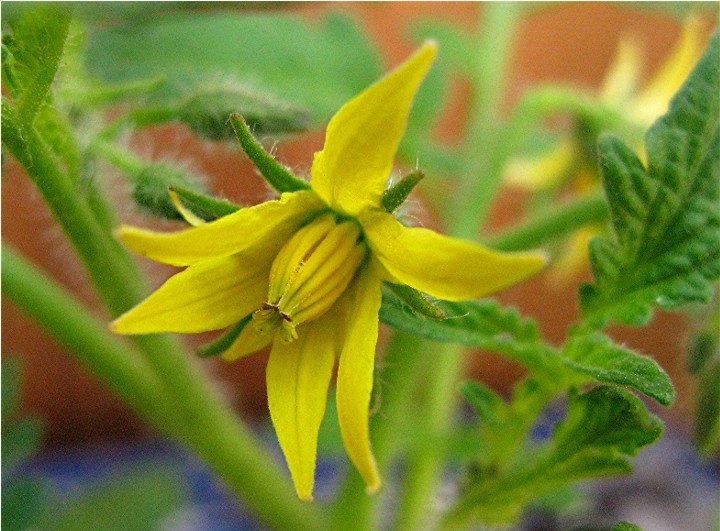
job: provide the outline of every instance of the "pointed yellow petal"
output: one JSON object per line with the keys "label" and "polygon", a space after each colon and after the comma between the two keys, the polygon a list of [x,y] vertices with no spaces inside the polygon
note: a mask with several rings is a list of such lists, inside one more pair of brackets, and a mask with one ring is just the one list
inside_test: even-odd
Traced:
{"label": "pointed yellow petal", "polygon": [[117,234],[123,244],[137,253],[157,261],[180,266],[189,265],[208,258],[233,254],[248,249],[260,246],[272,247],[277,250],[309,214],[325,207],[321,200],[310,190],[284,194],[279,200],[269,201],[250,208],[245,208],[212,222],[173,233],[160,233],[127,226],[120,227]]}
{"label": "pointed yellow petal", "polygon": [[198,216],[185,206],[176,192],[172,189],[168,191],[171,202],[178,212],[189,225],[196,226],[204,225],[206,221]]}
{"label": "pointed yellow petal", "polygon": [[367,205],[379,206],[398,146],[404,132],[412,100],[422,80],[432,63],[436,53],[436,44],[428,41],[408,60],[345,104],[331,120],[328,126],[323,150],[316,153],[312,167],[312,187],[327,203],[339,210],[353,215]]}
{"label": "pointed yellow petal", "polygon": [[317,449],[318,432],[325,411],[328,389],[336,356],[337,347],[335,317],[332,312],[298,329],[299,338],[290,343],[275,340],[266,371],[268,400],[271,418],[292,477],[298,495],[302,500],[311,501],[312,496]]}
{"label": "pointed yellow petal", "polygon": [[530,191],[545,189],[557,185],[570,169],[577,150],[573,141],[567,139],[559,143],[550,150],[542,154],[532,157],[519,157],[510,161],[505,173],[505,179],[508,184]]}
{"label": "pointed yellow petal", "polygon": [[369,410],[373,381],[375,354],[378,332],[378,316],[381,300],[381,281],[377,271],[378,266],[371,262],[361,270],[346,294],[338,301],[345,309],[347,331],[345,335],[345,343],[340,356],[337,380],[337,402],[339,421],[344,444],[349,457],[364,479],[369,493],[375,492],[379,488],[381,483],[375,460],[371,450],[369,435]]}
{"label": "pointed yellow petal", "polygon": [[238,337],[232,344],[229,349],[222,354],[222,358],[226,361],[230,362],[235,361],[240,358],[254,353],[262,349],[270,343],[274,337],[274,333],[259,334],[256,329],[251,319],[244,328]]}
{"label": "pointed yellow petal", "polygon": [[373,252],[389,272],[398,280],[416,289],[446,300],[462,300],[480,297],[501,289],[525,278],[538,271],[547,261],[542,253],[531,252],[519,253],[503,253],[494,251],[466,241],[441,235],[428,229],[405,227],[390,215],[378,210],[364,212],[360,219]]}
{"label": "pointed yellow petal", "polygon": [[680,37],[672,52],[632,104],[632,115],[640,123],[648,126],[661,115],[667,111],[668,104],[673,95],[677,92],[699,58],[703,49],[703,43],[702,26],[700,18],[696,16],[690,16],[683,25]]}
{"label": "pointed yellow petal", "polygon": [[259,252],[251,255],[236,255],[206,260],[191,266],[184,271],[173,276],[147,298],[110,324],[113,331],[123,334],[138,334],[164,332],[192,333],[220,329],[238,321],[261,305],[267,294],[268,272],[272,255],[262,256]]}

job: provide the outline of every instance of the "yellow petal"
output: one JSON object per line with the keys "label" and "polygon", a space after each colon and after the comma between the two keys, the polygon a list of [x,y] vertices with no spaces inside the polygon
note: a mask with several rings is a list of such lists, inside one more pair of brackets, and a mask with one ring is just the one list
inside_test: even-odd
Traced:
{"label": "yellow petal", "polygon": [[278,340],[274,342],[266,370],[268,400],[271,418],[292,477],[298,495],[302,500],[311,501],[312,496],[317,449],[318,432],[325,411],[328,389],[336,356],[337,343],[335,317],[331,311],[318,320],[307,323],[298,330],[299,338],[289,344]]}
{"label": "yellow petal", "polygon": [[147,298],[114,321],[110,326],[115,332],[123,334],[139,334],[161,332],[193,333],[223,328],[238,321],[263,303],[267,293],[268,272],[272,256],[263,256],[259,253],[210,259],[200,262],[173,276]]}
{"label": "yellow petal", "polygon": [[306,217],[313,212],[325,208],[322,202],[311,190],[284,194],[279,200],[269,201],[249,208],[245,208],[209,223],[172,233],[159,233],[138,228],[125,226],[120,227],[117,234],[123,244],[137,253],[157,261],[180,266],[192,264],[211,257],[228,255],[256,247],[268,247],[277,250],[298,227]]}
{"label": "yellow petal", "polygon": [[170,189],[168,192],[171,202],[178,212],[189,225],[196,226],[204,225],[206,221],[198,216],[188,208],[184,204],[178,195],[174,190]]}
{"label": "yellow petal", "polygon": [[696,16],[690,16],[683,25],[680,37],[672,52],[632,104],[632,115],[640,123],[648,126],[661,115],[667,111],[668,104],[673,95],[677,92],[699,58],[703,49],[703,40],[701,20]]}
{"label": "yellow petal", "polygon": [[408,60],[345,104],[331,120],[328,126],[323,150],[315,154],[311,172],[313,189],[332,207],[353,215],[367,205],[379,206],[398,146],[404,132],[412,100],[423,78],[430,67],[436,54],[436,44],[428,41]]}
{"label": "yellow petal", "polygon": [[547,262],[544,254],[535,252],[513,253],[503,253],[494,251],[466,241],[441,235],[428,229],[405,227],[390,215],[378,210],[367,210],[360,219],[373,252],[389,272],[398,280],[414,288],[445,300],[462,300],[480,297],[515,283],[538,271]]}
{"label": "yellow petal", "polygon": [[346,294],[338,301],[345,310],[347,328],[344,345],[340,356],[337,380],[337,403],[339,420],[343,441],[348,455],[366,483],[368,492],[375,492],[380,486],[380,479],[375,460],[371,450],[369,435],[369,407],[373,383],[375,352],[378,333],[378,316],[381,300],[381,282],[376,265],[371,262],[361,270]]}
{"label": "yellow petal", "polygon": [[639,44],[636,39],[630,36],[623,36],[619,41],[616,55],[607,72],[600,91],[600,99],[605,103],[617,105],[621,105],[635,92],[641,70],[641,56]]}
{"label": "yellow petal", "polygon": [[246,325],[236,339],[232,344],[229,349],[222,353],[222,357],[225,361],[232,362],[261,350],[271,342],[275,336],[274,332],[271,333],[259,334],[251,319]]}
{"label": "yellow petal", "polygon": [[551,149],[544,153],[536,156],[520,157],[514,159],[509,162],[504,177],[507,183],[522,189],[533,191],[545,189],[557,185],[570,169],[578,149],[572,140],[567,139],[560,142]]}

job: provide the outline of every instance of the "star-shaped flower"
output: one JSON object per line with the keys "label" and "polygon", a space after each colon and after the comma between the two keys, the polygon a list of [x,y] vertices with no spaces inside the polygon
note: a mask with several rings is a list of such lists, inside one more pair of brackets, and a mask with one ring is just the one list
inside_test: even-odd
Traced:
{"label": "star-shaped flower", "polygon": [[368,425],[382,281],[405,284],[439,298],[457,300],[480,297],[518,281],[537,271],[545,263],[542,255],[534,253],[503,254],[422,228],[407,228],[381,207],[381,201],[413,98],[436,53],[436,45],[429,41],[404,63],[344,105],[329,123],[323,150],[315,154],[311,170],[311,189],[284,193],[279,200],[269,201],[204,224],[174,233],[159,233],[123,226],[118,235],[125,245],[150,259],[188,268],[172,277],[153,294],[111,324],[115,332],[125,334],[164,332],[192,333],[220,329],[253,316],[224,356],[231,361],[273,343],[266,374],[270,414],[300,499],[312,499],[317,440],[334,366],[337,362],[337,408],[345,449],[372,493],[381,486],[370,443]]}

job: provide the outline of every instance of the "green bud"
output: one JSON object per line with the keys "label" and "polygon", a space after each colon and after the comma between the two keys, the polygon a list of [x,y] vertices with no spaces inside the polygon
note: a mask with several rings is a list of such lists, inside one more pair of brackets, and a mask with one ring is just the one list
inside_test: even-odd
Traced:
{"label": "green bud", "polygon": [[198,179],[179,167],[164,163],[152,163],[144,166],[131,178],[134,183],[132,196],[137,204],[156,216],[168,219],[183,219],[173,204],[168,193],[168,189],[180,187],[200,192],[205,190]]}
{"label": "green bud", "polygon": [[233,138],[233,130],[227,124],[228,118],[231,114],[236,113],[243,115],[249,125],[257,134],[262,135],[302,131],[310,126],[310,115],[308,111],[258,91],[240,85],[232,86],[206,87],[200,89],[179,107],[178,111],[180,119],[199,135],[210,140],[224,140]]}
{"label": "green bud", "polygon": [[396,210],[407,198],[416,185],[423,179],[425,175],[421,170],[417,169],[403,177],[400,181],[385,191],[381,199],[383,208],[390,213]]}

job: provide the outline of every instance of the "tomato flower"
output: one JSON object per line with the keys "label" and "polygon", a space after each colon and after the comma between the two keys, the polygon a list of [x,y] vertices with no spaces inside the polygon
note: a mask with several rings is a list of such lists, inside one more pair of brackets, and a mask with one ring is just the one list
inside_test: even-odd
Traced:
{"label": "tomato flower", "polygon": [[544,256],[536,253],[503,254],[423,228],[404,226],[382,207],[381,200],[406,123],[412,100],[436,53],[436,45],[429,41],[404,63],[344,105],[329,122],[323,150],[315,154],[311,170],[311,189],[285,193],[278,199],[247,208],[214,221],[174,233],[159,233],[123,226],[117,233],[125,246],[155,261],[188,268],[167,280],[158,290],[112,323],[113,331],[123,334],[166,332],[192,333],[224,328],[246,318],[249,322],[223,357],[232,361],[272,344],[266,375],[270,414],[299,498],[312,500],[318,432],[334,367],[337,361],[337,410],[346,452],[372,492],[380,487],[380,478],[371,449],[368,426],[382,281],[400,282],[442,299],[457,300],[480,297],[525,278],[543,266]]}

